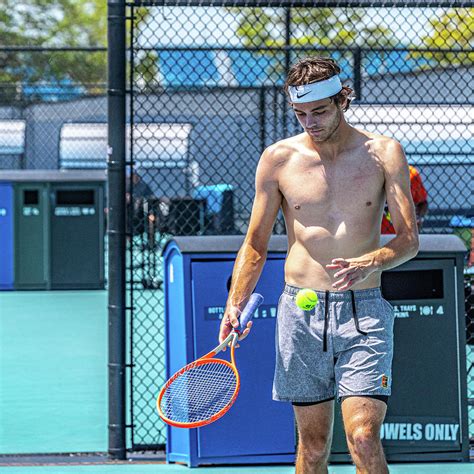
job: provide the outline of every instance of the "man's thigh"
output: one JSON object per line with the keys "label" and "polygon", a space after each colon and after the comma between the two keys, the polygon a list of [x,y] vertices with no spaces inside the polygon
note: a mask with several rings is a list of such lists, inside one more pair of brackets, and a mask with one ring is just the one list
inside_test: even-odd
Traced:
{"label": "man's thigh", "polygon": [[345,431],[348,436],[360,429],[378,436],[385,417],[387,408],[387,404],[382,400],[368,396],[350,396],[344,398],[341,405]]}
{"label": "man's thigh", "polygon": [[334,400],[327,401],[307,406],[293,406],[297,424],[298,431],[298,435],[301,441],[313,443],[323,441],[330,444],[332,437],[332,431],[334,416]]}

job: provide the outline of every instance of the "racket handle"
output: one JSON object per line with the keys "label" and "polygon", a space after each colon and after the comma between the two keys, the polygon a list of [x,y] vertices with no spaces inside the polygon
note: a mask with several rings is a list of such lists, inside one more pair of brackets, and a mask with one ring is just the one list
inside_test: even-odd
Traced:
{"label": "racket handle", "polygon": [[240,330],[244,330],[246,327],[248,322],[252,319],[254,314],[256,310],[264,300],[263,296],[257,293],[253,293],[250,297],[246,305],[241,314],[240,319]]}

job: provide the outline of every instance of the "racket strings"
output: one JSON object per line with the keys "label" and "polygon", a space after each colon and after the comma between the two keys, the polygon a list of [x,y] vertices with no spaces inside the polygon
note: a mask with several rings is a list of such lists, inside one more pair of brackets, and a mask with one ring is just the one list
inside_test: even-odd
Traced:
{"label": "racket strings", "polygon": [[164,415],[170,420],[183,423],[191,423],[208,420],[228,405],[231,400],[237,385],[236,376],[232,368],[226,365],[215,361],[200,365],[192,366],[175,379],[166,389],[161,401],[161,409]]}

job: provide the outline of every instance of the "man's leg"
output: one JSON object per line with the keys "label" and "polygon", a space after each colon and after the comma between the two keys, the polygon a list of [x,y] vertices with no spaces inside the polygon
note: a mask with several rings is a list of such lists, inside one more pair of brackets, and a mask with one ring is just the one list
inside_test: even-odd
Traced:
{"label": "man's leg", "polygon": [[330,452],[331,445],[334,413],[334,400],[327,401],[308,406],[293,406],[295,413],[298,431],[298,449],[296,465],[296,474],[328,474],[327,463]]}
{"label": "man's leg", "polygon": [[389,473],[380,438],[380,431],[386,412],[386,403],[380,400],[368,397],[360,396],[350,396],[343,399],[342,406],[342,412],[347,441],[351,455],[357,469],[357,474],[384,474]]}

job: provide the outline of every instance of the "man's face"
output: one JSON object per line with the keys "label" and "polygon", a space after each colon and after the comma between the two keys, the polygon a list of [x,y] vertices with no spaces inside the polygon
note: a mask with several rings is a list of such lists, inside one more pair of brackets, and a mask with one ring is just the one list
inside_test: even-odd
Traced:
{"label": "man's face", "polygon": [[293,103],[292,106],[299,122],[314,142],[323,142],[327,140],[331,137],[338,127],[343,113],[333,100],[328,98],[320,100],[306,103]]}

